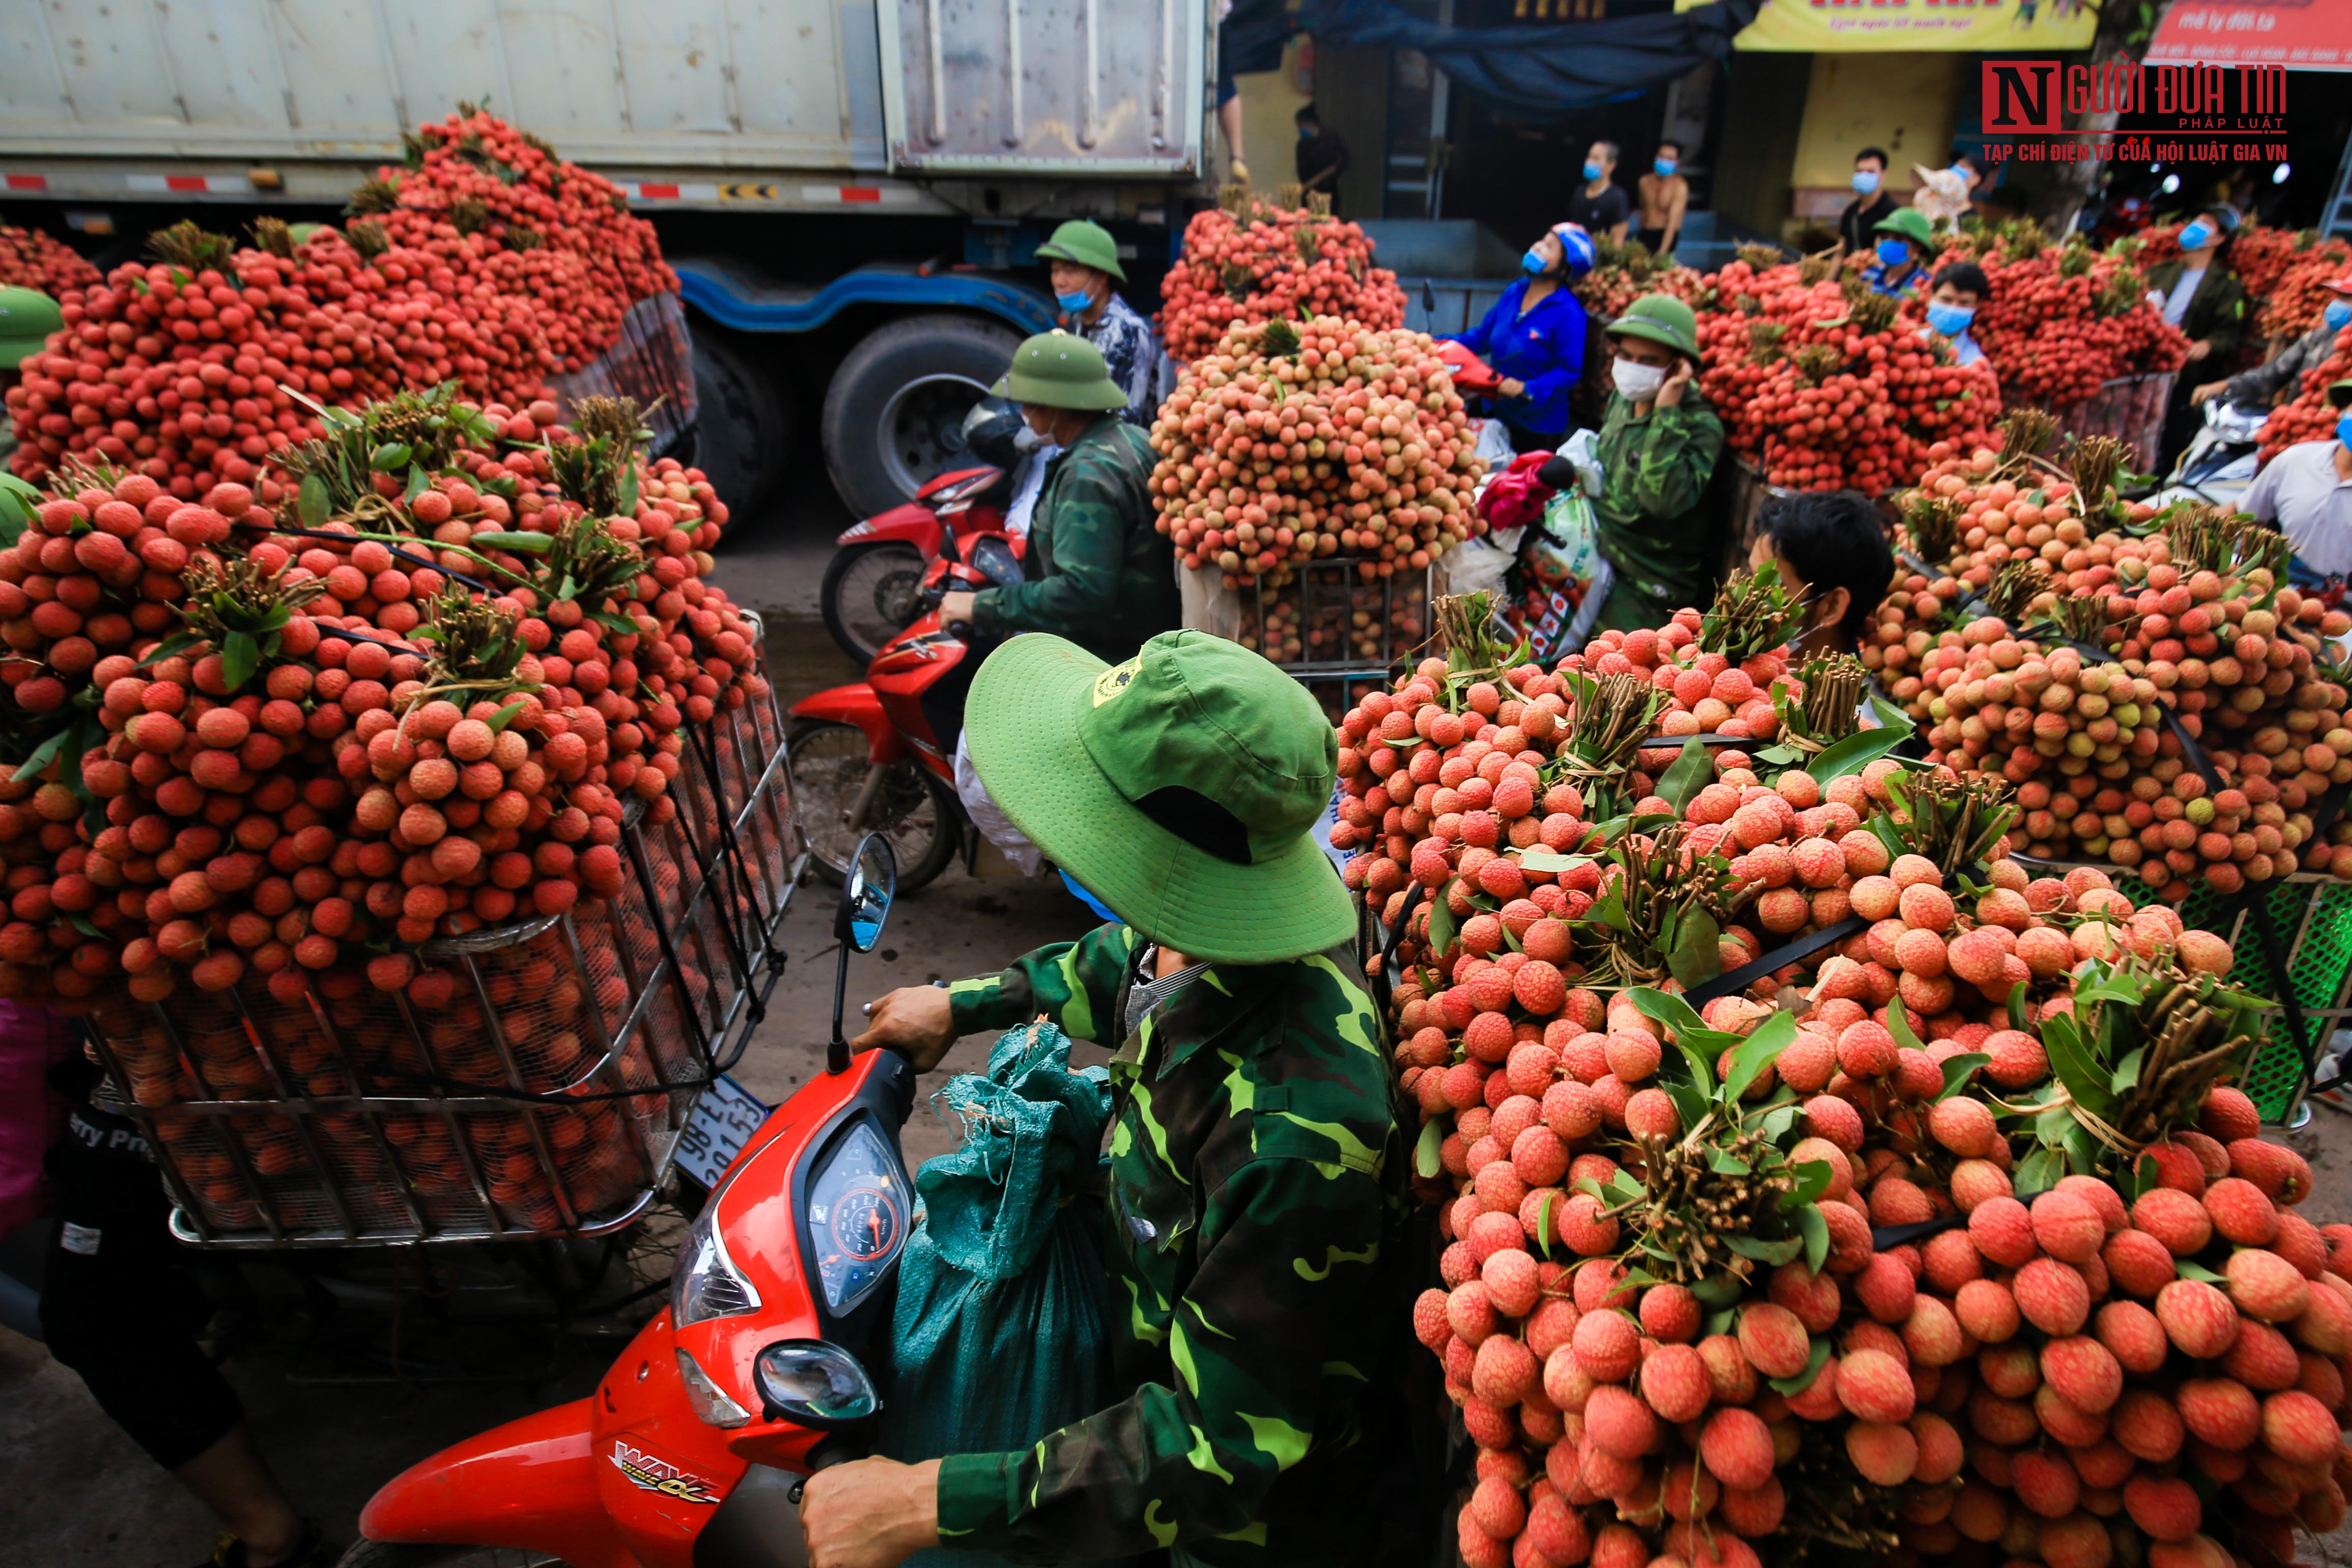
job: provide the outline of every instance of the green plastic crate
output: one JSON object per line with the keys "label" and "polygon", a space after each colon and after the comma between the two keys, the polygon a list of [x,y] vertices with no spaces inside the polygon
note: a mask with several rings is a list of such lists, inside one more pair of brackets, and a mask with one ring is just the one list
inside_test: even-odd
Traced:
{"label": "green plastic crate", "polygon": [[[2299,873],[2269,884],[2264,895],[2284,953],[2288,982],[2301,1008],[2311,1049],[2323,1055],[2336,1030],[2352,1026],[2352,885],[2331,877]],[[2294,1113],[2308,1085],[2310,1074],[2282,1008],[2272,1012],[2240,1087],[2253,1100],[2265,1121],[2281,1123]],[[2215,931],[2230,942],[2238,960],[2231,979],[2248,992],[2275,997],[2279,991],[2259,935],[2240,897],[2225,896],[2201,885],[2178,906],[2188,928]],[[2123,868],[2102,866],[2119,889],[2137,905],[2158,902],[2153,889]],[[2034,875],[2063,875],[2069,866],[2019,857],[2020,863]]]}

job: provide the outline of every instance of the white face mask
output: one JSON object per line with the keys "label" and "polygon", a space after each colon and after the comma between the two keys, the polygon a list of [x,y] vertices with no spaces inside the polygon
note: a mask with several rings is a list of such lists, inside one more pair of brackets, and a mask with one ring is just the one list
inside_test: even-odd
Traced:
{"label": "white face mask", "polygon": [[1665,380],[1666,373],[1664,368],[1640,363],[1621,356],[1614,358],[1612,364],[1612,381],[1617,391],[1630,401],[1640,403],[1653,399]]}

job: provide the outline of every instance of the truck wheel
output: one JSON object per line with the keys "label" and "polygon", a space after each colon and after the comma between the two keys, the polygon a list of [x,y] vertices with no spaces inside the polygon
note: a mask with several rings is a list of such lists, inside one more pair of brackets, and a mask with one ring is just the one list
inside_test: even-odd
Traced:
{"label": "truck wheel", "polygon": [[698,413],[694,461],[733,512],[748,518],[772,491],[790,456],[793,437],[792,397],[781,379],[761,366],[742,341],[695,317],[691,328]]}
{"label": "truck wheel", "polygon": [[842,363],[828,386],[822,420],[822,442],[828,472],[844,500],[858,516],[873,515],[908,500],[923,481],[963,461],[962,419],[972,405],[1004,374],[1022,339],[1009,328],[963,316],[928,313],[890,322],[864,338]]}

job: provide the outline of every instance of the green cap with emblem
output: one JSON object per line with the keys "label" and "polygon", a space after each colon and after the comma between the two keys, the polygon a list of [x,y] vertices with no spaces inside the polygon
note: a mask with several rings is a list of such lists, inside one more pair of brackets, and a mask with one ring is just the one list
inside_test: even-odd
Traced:
{"label": "green cap with emblem", "polygon": [[0,370],[15,370],[28,355],[42,351],[49,335],[64,328],[59,303],[41,290],[19,287],[0,288]]}
{"label": "green cap with emblem", "polygon": [[992,395],[1025,405],[1087,411],[1125,410],[1129,397],[1110,377],[1102,353],[1086,339],[1057,330],[1027,338],[1017,350],[1006,375],[992,388]]}
{"label": "green cap with emblem", "polygon": [[1916,207],[1903,206],[1874,226],[1874,232],[1890,234],[1907,239],[1924,250],[1934,248],[1934,238],[1932,226],[1926,214]]}
{"label": "green cap with emblem", "polygon": [[1605,329],[1611,336],[1628,335],[1651,340],[1696,360],[1699,355],[1695,314],[1685,302],[1666,294],[1650,294],[1636,300]]}
{"label": "green cap with emblem", "polygon": [[1060,225],[1049,239],[1038,247],[1034,254],[1041,261],[1066,260],[1100,271],[1123,283],[1127,280],[1118,258],[1117,242],[1108,230],[1088,220],[1070,220]]}
{"label": "green cap with emblem", "polygon": [[1296,959],[1353,940],[1358,923],[1351,900],[1314,835],[1329,803],[1336,773],[1336,732],[1307,689],[1255,652],[1202,631],[1181,630],[1151,637],[1135,658],[1111,668],[1065,639],[1034,632],[1010,638],[977,672],[966,708],[967,746],[983,785],[1028,837],[1142,935],[1193,959],[1248,964]]}

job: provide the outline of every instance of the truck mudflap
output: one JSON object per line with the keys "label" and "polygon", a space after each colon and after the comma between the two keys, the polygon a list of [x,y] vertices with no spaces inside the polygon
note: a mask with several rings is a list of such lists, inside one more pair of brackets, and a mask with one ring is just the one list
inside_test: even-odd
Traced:
{"label": "truck mudflap", "polygon": [[1051,302],[1035,290],[992,275],[900,265],[860,267],[814,290],[783,288],[763,283],[716,259],[691,258],[674,261],[684,301],[720,326],[742,332],[800,332],[817,329],[851,306],[879,304],[904,308],[964,310],[999,318],[1025,336],[1051,331],[1057,324]]}
{"label": "truck mudflap", "polygon": [[582,1399],[497,1426],[421,1461],[383,1486],[368,1503],[359,1521],[363,1538],[375,1542],[510,1547],[554,1554],[574,1568],[638,1568],[638,1562],[616,1531],[597,1489],[590,1400]]}

